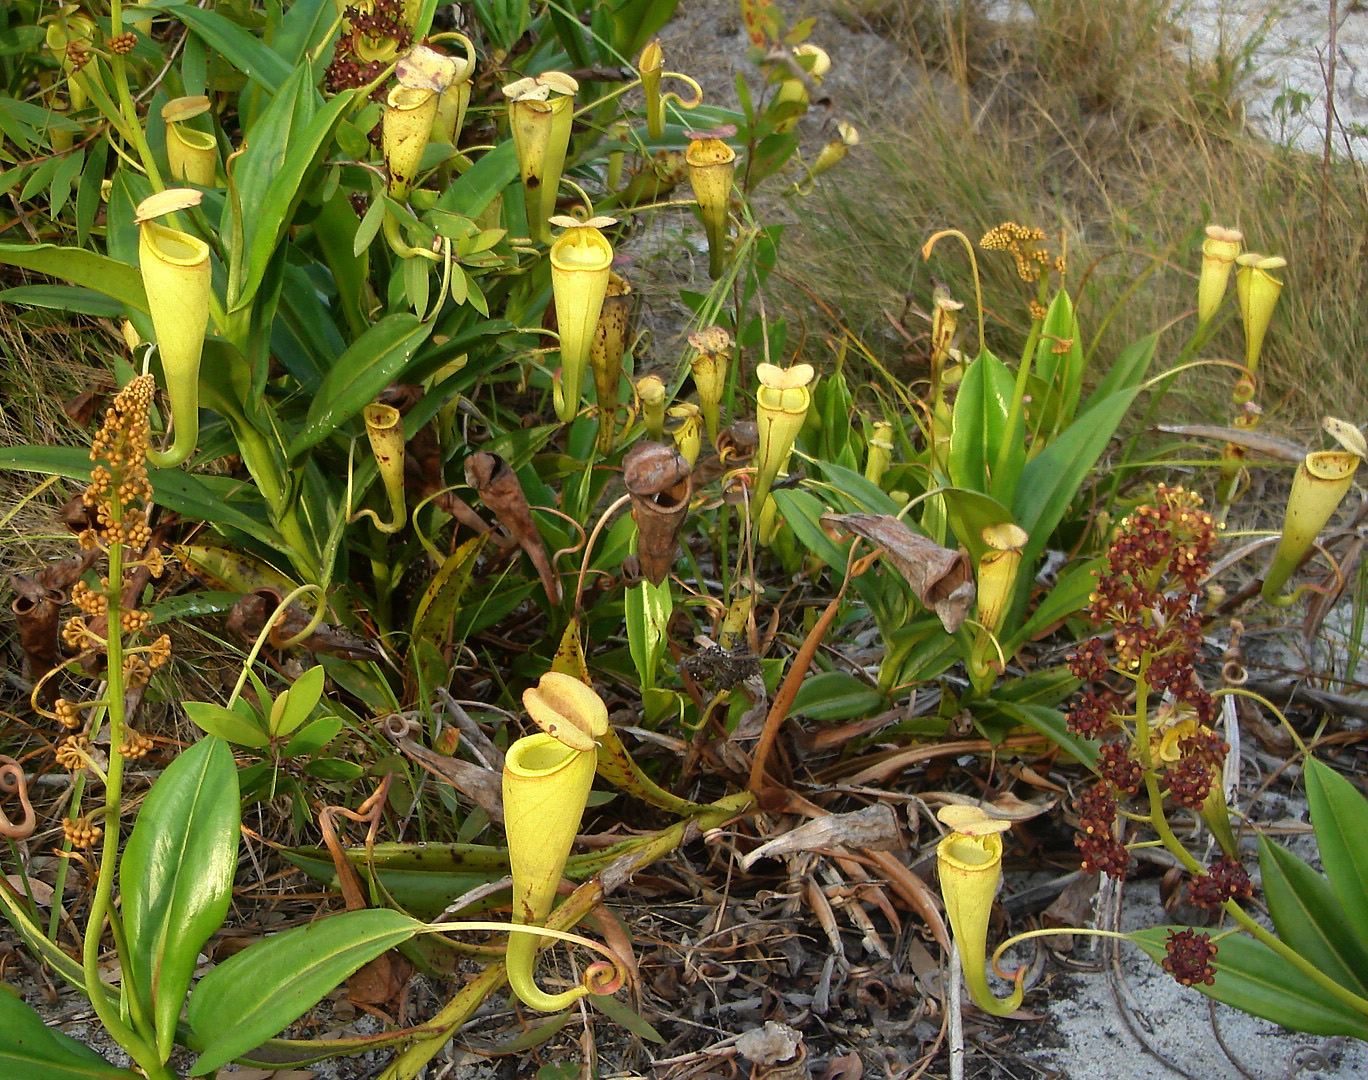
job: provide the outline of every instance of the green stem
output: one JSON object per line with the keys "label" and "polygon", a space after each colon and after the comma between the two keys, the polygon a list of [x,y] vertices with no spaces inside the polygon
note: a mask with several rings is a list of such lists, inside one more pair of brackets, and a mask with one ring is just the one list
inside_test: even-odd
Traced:
{"label": "green stem", "polygon": [[[110,68],[114,79],[119,114],[123,122],[121,133],[135,148],[154,191],[161,190],[164,185],[137,113],[128,84],[127,66],[123,55],[112,51],[110,59]],[[122,11],[123,0],[111,0],[110,7],[111,37],[123,33]]]}
{"label": "green stem", "polygon": [[[122,628],[123,546],[117,540],[109,546],[106,645],[107,713],[109,728],[109,762],[105,780],[105,803],[103,815],[103,844],[94,894],[86,922],[82,953],[86,993],[103,1025],[152,1080],[174,1080],[174,1074],[160,1061],[153,1041],[124,1023],[116,1007],[106,996],[99,972],[100,943],[110,904],[119,851],[122,779],[124,760],[119,748],[123,741],[125,726]],[[110,533],[116,533],[122,519],[122,504],[116,484],[110,489]],[[127,968],[130,958],[124,949],[117,950],[122,968]]]}

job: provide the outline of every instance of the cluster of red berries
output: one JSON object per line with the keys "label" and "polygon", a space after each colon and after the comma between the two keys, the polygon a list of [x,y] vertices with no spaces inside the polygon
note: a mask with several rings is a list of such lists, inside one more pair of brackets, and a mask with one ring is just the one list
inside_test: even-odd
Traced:
{"label": "cluster of red berries", "polygon": [[[346,7],[343,13],[347,28],[337,43],[333,60],[325,72],[325,91],[335,93],[368,85],[378,79],[388,66],[380,59],[364,60],[358,47],[361,40],[390,42],[399,53],[405,50],[412,41],[412,31],[405,22],[402,0],[373,0],[363,6],[353,5]],[[382,89],[378,88],[372,96],[382,95]]]}
{"label": "cluster of red berries", "polygon": [[1208,796],[1229,751],[1229,745],[1215,732],[1208,728],[1200,727],[1178,742],[1179,759],[1167,767],[1164,773],[1164,781],[1175,801],[1188,809],[1199,810]]}
{"label": "cluster of red berries", "polygon": [[1189,898],[1195,906],[1211,909],[1219,907],[1228,900],[1248,899],[1253,893],[1253,886],[1248,874],[1237,860],[1227,855],[1214,862],[1205,874],[1195,878],[1189,883]]}
{"label": "cluster of red berries", "polygon": [[1114,835],[1118,809],[1116,798],[1109,784],[1104,780],[1093,785],[1080,796],[1077,805],[1079,816],[1079,831],[1075,836],[1075,843],[1082,855],[1082,867],[1085,872],[1102,873],[1119,880],[1125,879],[1130,861],[1130,852]]}
{"label": "cluster of red berries", "polygon": [[1098,774],[1117,791],[1128,794],[1134,794],[1138,792],[1143,781],[1143,769],[1140,763],[1131,753],[1129,746],[1123,741],[1106,744],[1100,748],[1097,764]]}
{"label": "cluster of red berries", "polygon": [[1175,932],[1170,930],[1165,944],[1166,956],[1162,963],[1163,968],[1172,974],[1175,980],[1185,986],[1214,984],[1216,972],[1211,962],[1217,954],[1217,946],[1211,943],[1209,933],[1198,934],[1190,928]]}

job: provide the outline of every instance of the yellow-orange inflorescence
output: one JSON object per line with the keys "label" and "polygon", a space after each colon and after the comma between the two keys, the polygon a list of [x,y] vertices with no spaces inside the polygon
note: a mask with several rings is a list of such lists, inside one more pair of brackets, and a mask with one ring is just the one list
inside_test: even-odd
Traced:
{"label": "yellow-orange inflorescence", "polygon": [[1052,257],[1044,245],[1046,237],[1044,231],[1038,228],[1029,228],[1008,220],[988,231],[980,240],[980,246],[988,250],[1004,250],[1010,253],[1015,261],[1017,274],[1024,282],[1038,282],[1042,271],[1053,269],[1062,274],[1064,269],[1063,257]]}
{"label": "yellow-orange inflorescence", "polygon": [[55,759],[57,764],[71,772],[79,771],[85,767],[89,759],[89,738],[84,735],[69,735],[59,743],[55,753]]}
{"label": "yellow-orange inflorescence", "polygon": [[101,836],[103,831],[101,827],[90,822],[87,817],[83,816],[75,820],[63,819],[62,824],[64,836],[73,848],[89,848],[94,846]]}
{"label": "yellow-orange inflorescence", "polygon": [[[133,572],[141,570],[155,578],[162,575],[166,561],[155,545],[149,516],[152,492],[146,466],[150,438],[149,417],[155,386],[150,375],[133,379],[116,397],[93,440],[91,480],[81,500],[94,513],[95,527],[85,529],[78,538],[83,550],[109,553],[115,576],[101,576],[96,584],[80,580],[71,588],[71,601],[79,612],[64,625],[61,636],[68,648],[80,653],[110,649],[115,639],[125,642],[119,659],[125,691],[146,687],[153,673],[171,658],[170,640],[165,634],[148,644],[137,645],[124,640],[145,633],[152,624],[151,613],[125,604],[139,589]],[[86,767],[90,733],[83,728],[92,708],[105,702],[57,700],[52,715],[70,733],[55,750],[58,763],[72,771]],[[148,738],[127,728],[117,752],[127,757],[144,757],[153,744]]]}
{"label": "yellow-orange inflorescence", "polygon": [[154,744],[151,738],[131,728],[125,728],[125,739],[118,748],[118,752],[126,758],[136,760],[146,757],[152,749]]}
{"label": "yellow-orange inflorescence", "polygon": [[71,702],[63,698],[58,698],[54,703],[53,707],[57,718],[64,728],[71,730],[81,727],[84,721],[82,706],[77,703]]}

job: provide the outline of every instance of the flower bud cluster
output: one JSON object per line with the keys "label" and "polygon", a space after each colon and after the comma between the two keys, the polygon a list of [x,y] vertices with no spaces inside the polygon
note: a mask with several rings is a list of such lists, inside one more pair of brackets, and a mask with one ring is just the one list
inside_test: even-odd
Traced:
{"label": "flower bud cluster", "polygon": [[93,824],[84,816],[75,820],[67,819],[62,819],[62,827],[65,838],[73,848],[89,848],[94,846],[102,834],[103,830],[99,825]]}
{"label": "flower bud cluster", "polygon": [[[334,56],[325,73],[325,88],[330,94],[366,86],[380,77],[389,66],[388,61],[408,47],[412,40],[412,28],[406,23],[403,0],[361,0],[356,4],[343,8],[343,32],[336,44]],[[383,96],[383,90],[377,87],[377,93]]]}

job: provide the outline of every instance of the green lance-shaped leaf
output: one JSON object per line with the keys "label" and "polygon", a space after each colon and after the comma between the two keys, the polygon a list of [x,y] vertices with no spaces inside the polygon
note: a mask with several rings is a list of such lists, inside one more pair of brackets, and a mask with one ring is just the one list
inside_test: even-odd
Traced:
{"label": "green lance-shaped leaf", "polygon": [[281,737],[290,734],[303,724],[317,706],[322,695],[325,671],[322,667],[316,666],[304,672],[289,689],[282,692],[275,700],[269,718],[270,732],[273,737]]}
{"label": "green lance-shaped leaf", "polygon": [[28,1078],[47,1080],[134,1080],[138,1074],[112,1066],[90,1048],[60,1032],[47,1028],[39,1015],[22,1001],[8,993],[0,991],[0,1075],[17,1079]]}
{"label": "green lance-shaped leaf", "polygon": [[1118,391],[1103,401],[1089,404],[1082,415],[1042,452],[1024,466],[1014,491],[1012,508],[1015,521],[1028,532],[1030,539],[1023,553],[1023,563],[1030,567],[1043,551],[1055,529],[1089,476],[1138,391],[1133,388]]}
{"label": "green lance-shaped leaf", "polygon": [[44,244],[36,245],[6,243],[0,245],[0,265],[10,265],[34,271],[103,293],[145,314],[148,306],[142,280],[137,267],[103,255],[81,249]]}
{"label": "green lance-shaped leaf", "polygon": [[267,746],[270,742],[270,736],[260,723],[236,709],[229,709],[211,702],[187,701],[182,704],[190,720],[207,733],[237,745],[257,749]]}
{"label": "green lance-shaped leaf", "polygon": [[1368,993],[1368,949],[1351,933],[1346,933],[1346,916],[1326,878],[1299,857],[1260,834],[1258,838],[1262,889],[1279,937],[1331,978],[1360,994]]}
{"label": "green lance-shaped leaf", "polygon": [[289,445],[288,456],[293,461],[331,434],[341,423],[358,414],[398,375],[431,331],[431,323],[424,323],[411,313],[400,313],[383,318],[357,339],[333,364],[314,398],[304,425]]}
{"label": "green lance-shaped leaf", "polygon": [[1363,839],[1368,835],[1368,800],[1347,780],[1319,760],[1308,759],[1305,777],[1310,811],[1323,867],[1346,918],[1341,932],[1352,931],[1361,943],[1368,944],[1368,853]]}
{"label": "green lance-shaped leaf", "polygon": [[[241,245],[231,253],[228,293],[225,306],[230,314],[248,307],[262,284],[270,264],[293,221],[295,209],[311,187],[309,176],[337,125],[353,100],[350,94],[339,94],[324,105],[313,83],[313,72],[303,65],[292,74],[249,131],[246,148],[231,170],[236,198],[227,199],[219,235]],[[237,203],[241,208],[241,221],[233,221]]]}
{"label": "green lance-shaped leaf", "polygon": [[221,924],[228,908],[236,859],[239,813],[237,774],[232,755],[222,740],[207,737],[176,758],[162,773],[145,800],[120,862],[123,916],[130,950],[128,962],[136,990],[154,1021],[159,1055],[165,1062],[173,1046],[175,1030],[201,947]]}
{"label": "green lance-shaped leaf", "polygon": [[336,915],[271,936],[232,956],[201,979],[190,999],[187,1018],[204,1047],[189,1075],[201,1076],[254,1049],[302,1015],[332,989],[365,964],[410,938],[426,925],[399,912],[386,909],[365,909]]}
{"label": "green lance-shaped leaf", "polygon": [[1032,404],[1032,411],[1036,419],[1033,432],[1040,445],[1045,445],[1063,428],[1073,421],[1081,393],[1085,359],[1081,339],[1081,333],[1072,303],[1066,291],[1060,290],[1052,300],[1042,326],[1033,367],[1034,373],[1044,388],[1042,399]]}
{"label": "green lance-shaped leaf", "polygon": [[[1197,985],[1197,989],[1212,999],[1294,1030],[1317,1035],[1347,1035],[1360,1039],[1368,1039],[1368,1018],[1356,1012],[1313,982],[1290,962],[1252,938],[1238,935],[1221,938],[1213,964],[1216,972],[1214,985]],[[1159,964],[1166,954],[1165,942],[1169,931],[1183,928],[1159,926],[1132,933],[1127,937]]]}

